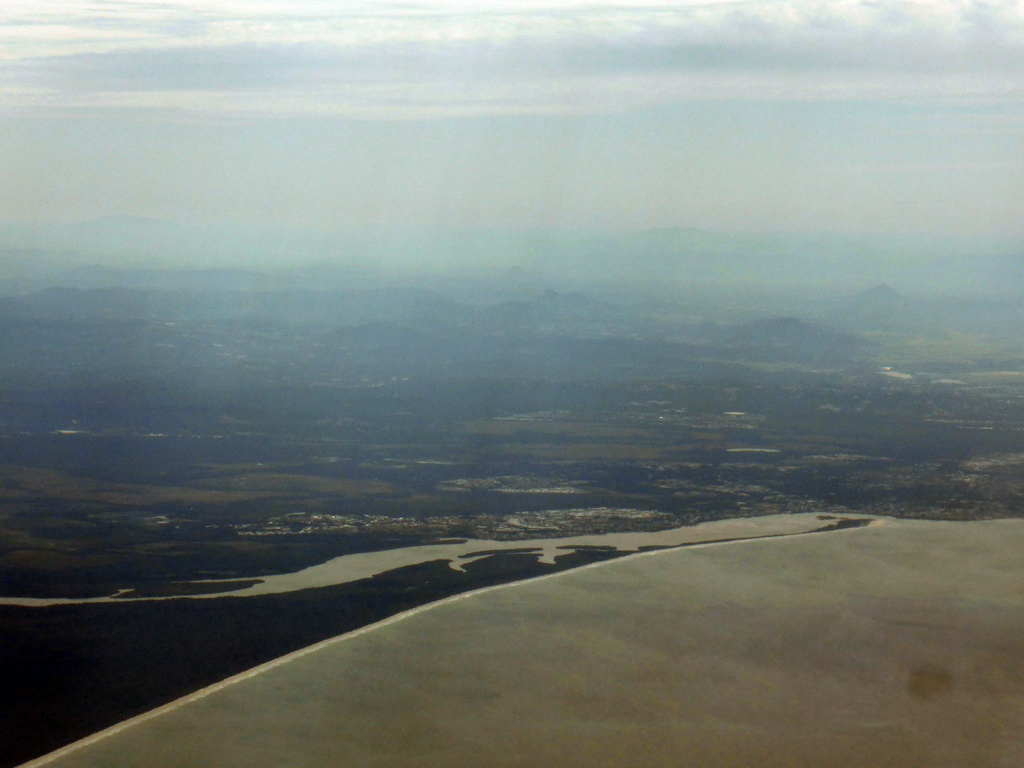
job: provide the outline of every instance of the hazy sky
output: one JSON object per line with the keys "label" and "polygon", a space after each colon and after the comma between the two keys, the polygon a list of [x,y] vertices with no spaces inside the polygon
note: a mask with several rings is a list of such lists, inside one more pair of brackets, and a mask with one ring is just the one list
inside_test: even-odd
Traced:
{"label": "hazy sky", "polygon": [[545,0],[384,3],[329,0],[112,0],[4,0],[0,13],[0,220],[71,221],[118,214],[193,221],[264,221],[324,226],[613,227],[688,226],[730,230],[799,230],[1024,235],[1024,3],[1005,0],[798,0],[602,3]]}

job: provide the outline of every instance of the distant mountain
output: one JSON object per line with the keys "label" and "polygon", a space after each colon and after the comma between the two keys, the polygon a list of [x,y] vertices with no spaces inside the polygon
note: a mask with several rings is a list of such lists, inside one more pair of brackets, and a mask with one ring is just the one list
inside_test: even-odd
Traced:
{"label": "distant mountain", "polygon": [[837,323],[849,327],[876,330],[912,330],[924,327],[930,322],[930,315],[934,314],[933,309],[923,300],[909,298],[885,283],[880,283],[866,290],[836,301],[827,310],[827,317]]}
{"label": "distant mountain", "polygon": [[885,283],[881,283],[869,289],[854,295],[846,303],[846,307],[865,311],[892,311],[909,306],[911,302],[908,298]]}
{"label": "distant mountain", "polygon": [[269,273],[289,270],[302,287],[316,287],[305,281],[325,276],[336,287],[352,277],[373,274],[395,280],[419,275],[450,280],[505,277],[507,282],[590,292],[638,287],[668,296],[684,292],[697,294],[706,289],[843,291],[844,286],[883,283],[926,293],[1009,293],[1024,275],[1019,244],[932,237],[719,232],[693,227],[666,227],[626,232],[555,230],[432,229],[339,231],[261,222],[179,222],[135,216],[110,216],[86,222],[51,224],[0,224],[0,280],[46,281],[53,286],[54,268],[88,264],[185,267],[207,264]]}
{"label": "distant mountain", "polygon": [[782,361],[812,363],[828,363],[847,362],[862,358],[871,352],[874,345],[857,335],[841,331],[814,320],[809,320],[793,317],[770,317],[764,319],[720,328],[715,335],[718,343],[737,352],[745,359],[765,361]]}
{"label": "distant mountain", "polygon": [[466,317],[466,307],[431,291],[409,288],[341,290],[239,290],[217,286],[234,284],[239,275],[231,272],[224,274],[214,271],[209,277],[204,273],[197,273],[193,290],[158,290],[146,288],[48,288],[24,295],[0,298],[0,316],[64,320],[75,318],[90,318],[112,320],[192,321],[237,319],[268,321],[282,325],[303,325],[350,326],[374,322],[415,320],[435,324]]}
{"label": "distant mountain", "polygon": [[158,297],[151,292],[119,288],[107,289],[82,290],[74,288],[49,288],[33,292],[27,295],[0,299],[0,317],[15,317],[42,320],[66,320],[78,318],[95,318],[127,320],[145,318],[159,313]]}

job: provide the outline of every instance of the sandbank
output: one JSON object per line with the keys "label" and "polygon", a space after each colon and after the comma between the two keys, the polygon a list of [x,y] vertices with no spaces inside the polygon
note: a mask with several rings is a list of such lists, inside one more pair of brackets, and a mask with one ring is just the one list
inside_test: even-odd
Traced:
{"label": "sandbank", "polygon": [[818,535],[795,536],[653,552],[458,597],[308,649],[94,739],[26,765],[62,768],[295,766],[428,767],[561,765],[654,767],[941,766],[1007,768],[1024,764],[1024,520],[966,523],[903,521]]}

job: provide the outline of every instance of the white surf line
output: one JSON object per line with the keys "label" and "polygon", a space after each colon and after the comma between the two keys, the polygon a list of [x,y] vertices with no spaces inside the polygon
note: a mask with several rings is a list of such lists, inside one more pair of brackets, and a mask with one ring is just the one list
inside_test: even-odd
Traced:
{"label": "white surf line", "polygon": [[[725,540],[689,543],[633,553],[556,572],[485,587],[461,593],[413,608],[379,621],[300,649],[231,677],[67,745],[55,751],[21,764],[14,768],[38,768],[135,726],[207,697],[228,687],[332,645],[347,641],[397,623],[418,614],[452,603],[487,593],[528,584],[532,584],[642,556],[652,556],[671,551],[727,545],[769,539],[788,538],[817,532],[820,528],[791,533],[771,534]],[[828,530],[824,532],[838,532],[859,530],[883,521],[873,518],[867,526]]]}

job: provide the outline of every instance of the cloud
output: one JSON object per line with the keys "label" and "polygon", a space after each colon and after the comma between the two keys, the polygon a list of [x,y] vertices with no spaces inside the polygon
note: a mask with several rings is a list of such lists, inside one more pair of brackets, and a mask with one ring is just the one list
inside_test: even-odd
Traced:
{"label": "cloud", "polygon": [[206,111],[215,92],[222,112],[242,105],[275,113],[336,111],[341,114],[385,113],[401,117],[403,100],[410,116],[421,116],[423,108],[475,113],[558,109],[619,109],[688,98],[801,98],[905,98],[916,92],[927,97],[1020,98],[1024,89],[1024,4],[1007,0],[769,0],[764,2],[628,3],[606,6],[565,2],[505,3],[443,2],[389,6],[377,3],[336,4],[315,0],[197,3],[66,2],[59,13],[19,2],[0,14],[0,43],[13,43],[0,69],[0,104],[33,106],[84,103]]}

